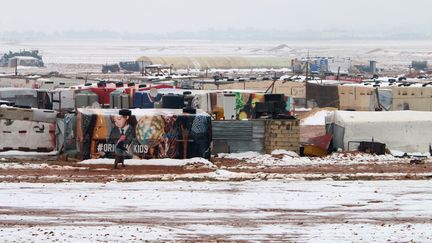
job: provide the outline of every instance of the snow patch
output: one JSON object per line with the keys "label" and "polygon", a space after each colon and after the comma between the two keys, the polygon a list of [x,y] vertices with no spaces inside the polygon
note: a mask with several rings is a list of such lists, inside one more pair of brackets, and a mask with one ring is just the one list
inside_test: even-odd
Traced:
{"label": "snow patch", "polygon": [[240,172],[233,172],[222,169],[215,170],[217,171],[202,174],[202,178],[208,177],[209,178],[215,179],[223,181],[223,180],[227,180],[237,178],[237,179],[242,178],[253,178],[254,176],[253,174]]}
{"label": "snow patch", "polygon": [[[250,152],[226,154],[219,154],[220,157],[225,158],[243,160],[247,163],[251,163],[264,166],[301,166],[324,165],[339,165],[360,164],[371,163],[380,164],[397,163],[406,162],[406,160],[402,158],[398,158],[390,154],[378,155],[363,153],[334,153],[328,156],[320,158],[318,157],[299,157],[295,152],[280,150],[274,150],[271,155],[269,154],[261,154],[250,151]],[[274,155],[283,155],[283,157],[277,156]]]}
{"label": "snow patch", "polygon": [[273,150],[271,154],[274,155],[285,155],[293,157],[299,157],[299,155],[293,151],[290,151],[278,149],[277,150]]}
{"label": "snow patch", "polygon": [[6,151],[0,152],[0,155],[3,156],[52,156],[57,155],[57,151],[45,152],[41,152],[25,151],[9,150],[11,151]]}
{"label": "snow patch", "polygon": [[[216,166],[212,163],[204,158],[200,158],[196,157],[197,158],[185,159],[172,159],[168,158],[160,159],[125,159],[125,165],[147,165],[168,166],[176,166],[197,165],[201,165],[206,166],[209,168],[215,168]],[[114,165],[114,159],[101,158],[103,159],[91,159],[78,162],[78,164],[105,164]]]}
{"label": "snow patch", "polygon": [[325,117],[331,114],[334,111],[325,110],[321,110],[310,116],[304,119],[299,123],[302,125],[325,125]]}
{"label": "snow patch", "polygon": [[80,167],[80,168],[69,166],[51,165],[44,163],[22,163],[6,162],[2,162],[4,163],[0,163],[0,169],[6,169],[4,170],[11,169],[45,169],[64,170],[74,170],[78,169],[83,170],[88,168],[84,167]]}
{"label": "snow patch", "polygon": [[231,159],[236,159],[240,160],[245,159],[249,159],[261,156],[261,154],[257,152],[251,151],[247,151],[249,152],[233,153],[219,153],[218,156],[222,158]]}

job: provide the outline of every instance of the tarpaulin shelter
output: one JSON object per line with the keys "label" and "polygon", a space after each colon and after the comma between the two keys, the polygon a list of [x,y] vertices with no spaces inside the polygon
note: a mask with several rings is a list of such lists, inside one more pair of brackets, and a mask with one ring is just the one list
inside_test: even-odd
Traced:
{"label": "tarpaulin shelter", "polygon": [[335,111],[326,117],[326,127],[327,133],[333,134],[333,145],[335,149],[341,149],[347,151],[357,150],[359,142],[365,141],[369,142],[374,141],[386,144],[386,147],[392,150],[397,150],[407,152],[429,152],[429,147],[432,143],[432,112],[410,111],[369,112],[365,111]]}
{"label": "tarpaulin shelter", "polygon": [[332,84],[324,83],[323,84],[317,83],[313,83],[310,81],[306,83],[306,103],[308,107],[332,107],[339,108],[339,100],[338,87],[336,83],[330,83]]}
{"label": "tarpaulin shelter", "polygon": [[33,107],[37,107],[37,90],[29,88],[0,88],[0,98],[1,100],[5,100],[13,102],[15,105]]}
{"label": "tarpaulin shelter", "polygon": [[0,150],[4,151],[9,150],[36,151],[53,151],[56,146],[56,139],[55,134],[56,128],[55,123],[57,112],[51,110],[31,109],[27,109],[1,106],[0,109],[0,132],[1,136],[0,143]]}
{"label": "tarpaulin shelter", "polygon": [[77,150],[76,127],[76,113],[66,113],[63,118],[58,118],[56,121],[56,150],[65,154],[70,154],[74,155],[77,154]]}
{"label": "tarpaulin shelter", "polygon": [[428,86],[424,87],[411,87],[413,86],[405,87],[401,87],[397,86],[392,88],[392,96],[393,94],[392,101],[393,101],[392,108],[394,110],[407,110],[428,111],[432,111],[432,87]]}

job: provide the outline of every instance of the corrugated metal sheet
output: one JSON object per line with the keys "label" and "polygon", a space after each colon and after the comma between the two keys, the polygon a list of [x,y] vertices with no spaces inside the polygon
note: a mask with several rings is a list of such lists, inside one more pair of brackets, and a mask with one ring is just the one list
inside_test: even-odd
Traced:
{"label": "corrugated metal sheet", "polygon": [[264,153],[264,145],[265,129],[263,120],[247,121],[236,121],[212,121],[213,150],[215,154],[219,153],[228,152],[234,153],[239,152],[254,151]]}

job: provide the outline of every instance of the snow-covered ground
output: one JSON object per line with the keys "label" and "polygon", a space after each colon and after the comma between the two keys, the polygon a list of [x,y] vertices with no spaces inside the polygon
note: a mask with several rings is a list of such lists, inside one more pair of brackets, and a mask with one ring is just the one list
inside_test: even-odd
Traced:
{"label": "snow-covered ground", "polygon": [[[172,159],[168,158],[162,159],[126,159],[125,162],[126,165],[147,165],[168,166],[181,166],[194,165],[211,168],[217,168],[211,162],[203,158],[197,158],[185,159]],[[91,159],[78,162],[78,164],[105,164],[114,165],[114,159],[100,158],[102,159]]]}
{"label": "snow-covered ground", "polygon": [[57,151],[45,152],[41,152],[25,151],[12,150],[8,151],[4,151],[0,152],[0,156],[3,157],[12,157],[19,156],[23,157],[34,156],[54,156],[58,154],[58,152]]}
{"label": "snow-covered ground", "polygon": [[[341,165],[364,164],[372,162],[376,164],[400,163],[406,160],[404,159],[395,157],[389,154],[382,155],[378,155],[363,153],[333,153],[325,157],[300,157],[295,152],[282,150],[274,150],[271,155],[269,154],[261,154],[256,152],[230,153],[231,154],[221,153],[217,155],[220,157],[230,159],[244,160],[248,163],[252,163],[265,166],[294,166],[317,165]],[[282,155],[280,156],[274,156],[276,155]]]}
{"label": "snow-covered ground", "polygon": [[54,63],[61,64],[101,64],[135,60],[140,56],[183,56],[278,56],[292,58],[298,58],[309,56],[350,57],[355,61],[367,65],[368,60],[377,60],[379,67],[388,67],[394,65],[400,65],[406,70],[413,60],[427,60],[432,58],[432,45],[430,41],[396,40],[389,41],[385,40],[366,40],[312,41],[218,41],[174,40],[85,40],[81,41],[75,40],[68,41],[33,41],[11,42],[0,42],[0,54],[11,50],[15,51],[25,49],[38,49],[42,55],[45,63],[49,66]]}
{"label": "snow-covered ground", "polygon": [[57,165],[50,165],[46,163],[23,163],[9,162],[5,162],[1,163],[1,158],[0,160],[0,170],[17,169],[47,169],[62,170],[66,170],[87,169],[84,167],[77,167],[67,166],[61,165],[63,166]]}
{"label": "snow-covered ground", "polygon": [[0,183],[0,239],[5,242],[89,242],[106,241],[139,242],[146,240],[160,241],[169,240],[257,240],[307,242],[404,242],[408,241],[421,242],[432,242],[432,211],[431,202],[432,184],[428,181],[314,181],[310,182],[276,180],[278,181],[216,182],[150,182],[128,183],[62,183],[58,184],[18,183]]}

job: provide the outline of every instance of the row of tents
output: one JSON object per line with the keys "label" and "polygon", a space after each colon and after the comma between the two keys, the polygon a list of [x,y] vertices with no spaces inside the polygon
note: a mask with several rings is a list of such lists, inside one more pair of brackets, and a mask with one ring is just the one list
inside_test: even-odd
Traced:
{"label": "row of tents", "polygon": [[334,83],[320,83],[315,81],[306,83],[306,102],[309,107],[334,107],[343,110],[368,111],[383,110],[392,111],[403,110],[432,111],[432,83],[426,83],[420,84],[388,83],[384,84],[378,83],[346,84]]}

